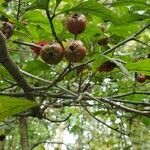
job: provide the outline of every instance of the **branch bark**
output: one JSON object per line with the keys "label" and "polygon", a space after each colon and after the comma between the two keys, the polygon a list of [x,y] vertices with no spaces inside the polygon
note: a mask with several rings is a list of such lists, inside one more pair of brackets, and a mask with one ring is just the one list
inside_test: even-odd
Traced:
{"label": "branch bark", "polygon": [[17,83],[19,87],[21,87],[26,94],[27,92],[32,90],[31,86],[29,85],[25,79],[22,74],[19,70],[15,63],[12,60],[8,52],[5,40],[5,38],[2,32],[0,30],[0,62],[5,69],[7,70]]}
{"label": "branch bark", "polygon": [[[17,66],[12,60],[8,52],[5,40],[5,37],[1,31],[0,32],[0,62],[2,65],[10,74],[17,83],[19,87],[23,89],[24,93],[26,98],[30,100],[33,100],[33,96],[29,93],[32,89],[30,85],[27,82],[20,71],[19,70]],[[21,139],[20,139],[22,150],[29,150],[28,134],[27,131],[27,122],[26,118],[22,117],[20,119],[20,133]]]}
{"label": "branch bark", "polygon": [[150,24],[149,24],[145,26],[141,29],[132,35],[128,38],[123,41],[122,41],[109,49],[102,54],[105,55],[113,51],[122,45],[123,45],[128,42],[135,39],[135,37],[142,33],[142,32],[150,26]]}
{"label": "branch bark", "polygon": [[24,117],[20,117],[19,120],[20,135],[20,142],[22,149],[23,150],[29,150],[29,144],[28,138],[28,134],[27,130],[28,132],[27,127],[27,118]]}

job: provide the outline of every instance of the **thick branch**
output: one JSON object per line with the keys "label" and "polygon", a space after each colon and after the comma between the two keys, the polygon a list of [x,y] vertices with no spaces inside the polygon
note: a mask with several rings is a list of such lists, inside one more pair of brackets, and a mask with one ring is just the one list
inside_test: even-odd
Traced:
{"label": "thick branch", "polygon": [[31,90],[31,86],[28,84],[23,76],[16,65],[12,60],[10,57],[9,53],[8,53],[6,44],[5,39],[5,38],[2,32],[0,30],[0,62],[5,69],[7,70],[17,83],[19,87],[21,87],[24,91],[25,92],[29,91]]}
{"label": "thick branch", "polygon": [[24,117],[20,117],[19,120],[20,134],[20,145],[21,143],[22,150],[29,150],[28,134],[27,129],[27,119]]}
{"label": "thick branch", "polygon": [[[2,65],[10,74],[14,79],[17,82],[18,86],[22,88],[25,94],[25,97],[30,100],[33,100],[33,96],[28,92],[32,90],[31,86],[29,85],[16,65],[12,60],[7,50],[6,41],[5,43],[5,38],[2,32],[0,30],[0,55],[1,53],[0,58],[0,62]],[[29,150],[28,136],[27,129],[27,122],[26,118],[22,117],[20,119],[20,130],[21,140],[20,138],[22,149],[25,150]]]}

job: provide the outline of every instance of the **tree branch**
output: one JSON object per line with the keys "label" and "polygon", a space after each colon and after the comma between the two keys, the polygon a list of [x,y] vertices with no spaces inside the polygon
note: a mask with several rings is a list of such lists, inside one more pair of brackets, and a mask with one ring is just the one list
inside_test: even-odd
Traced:
{"label": "tree branch", "polygon": [[32,90],[31,86],[29,85],[23,76],[20,72],[17,66],[16,65],[12,60],[7,50],[7,47],[5,42],[5,38],[2,32],[0,30],[0,62],[5,69],[7,70],[17,83],[19,87],[20,87],[24,90],[25,94],[26,92]]}
{"label": "tree branch", "polygon": [[81,104],[83,108],[87,111],[90,116],[91,116],[96,120],[102,124],[106,126],[114,131],[115,131],[124,135],[128,135],[127,134],[119,130],[117,129],[119,128],[114,128],[110,126],[96,117],[83,105],[82,101],[81,100]]}
{"label": "tree branch", "polygon": [[59,121],[59,123],[67,121],[72,115],[71,112],[65,119],[59,120],[54,120],[50,119],[45,116],[44,119],[45,119],[53,123],[58,123]]}
{"label": "tree branch", "polygon": [[109,49],[103,53],[101,54],[105,55],[111,52],[119,47],[132,40],[135,40],[133,39],[137,36],[150,26],[150,24],[149,24],[145,26],[141,29],[132,35],[128,38],[123,41],[122,41]]}

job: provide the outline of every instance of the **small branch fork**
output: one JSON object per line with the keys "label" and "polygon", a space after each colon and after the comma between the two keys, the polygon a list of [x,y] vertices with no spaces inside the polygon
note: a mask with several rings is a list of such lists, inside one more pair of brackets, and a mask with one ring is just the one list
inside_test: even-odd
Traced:
{"label": "small branch fork", "polygon": [[65,122],[72,116],[71,112],[65,119],[59,120],[54,120],[50,119],[45,116],[42,118],[45,119],[53,123],[58,123]]}
{"label": "small branch fork", "polygon": [[[7,70],[17,83],[18,86],[22,89],[23,89],[24,93],[20,94],[20,92],[18,95],[14,93],[6,93],[2,92],[0,93],[1,95],[18,96],[23,96],[30,100],[34,100],[34,95],[37,95],[33,92],[36,90],[40,90],[44,87],[32,87],[25,79],[23,75],[23,74],[43,82],[50,84],[52,84],[57,88],[63,91],[68,95],[73,97],[74,98],[78,98],[79,94],[76,93],[61,86],[57,84],[54,85],[54,83],[45,79],[35,76],[18,68],[14,62],[12,60],[7,50],[7,47],[5,42],[5,38],[2,32],[0,30],[0,62],[5,69]],[[140,94],[140,93],[136,92],[132,93],[129,93],[122,95],[115,96],[110,98],[96,98],[90,95],[87,95],[81,98],[86,100],[91,99],[89,100],[94,100],[105,105],[108,104],[111,106],[113,106],[118,109],[121,109],[125,111],[141,115],[146,116],[150,116],[150,112],[148,111],[140,111],[120,104],[121,103],[126,103],[134,105],[142,105],[142,103],[133,103],[135,104],[125,101],[127,102],[120,101],[118,99],[114,99],[116,98],[130,95],[131,94]],[[137,32],[127,39],[121,42],[109,49],[105,52],[102,54],[107,54],[113,51],[122,45],[126,43],[131,40],[135,40],[136,37],[146,29],[150,26],[150,25],[147,25],[141,29]],[[51,17],[48,11],[46,11],[48,19],[49,19],[51,30],[52,28],[52,33],[56,40],[61,44],[62,44],[57,35],[54,28],[52,20],[53,20],[53,17]],[[76,68],[71,68],[68,72],[68,67],[66,72],[66,70],[64,70],[63,74],[59,76],[55,83],[59,82],[61,78],[68,73],[71,69],[72,70]],[[27,45],[28,46],[32,46],[39,47],[39,46],[32,44],[26,43],[22,43],[19,41],[14,41],[14,43]],[[148,94],[150,93],[143,92],[143,94]],[[52,94],[54,95],[52,96],[58,96],[56,95]],[[144,102],[143,105],[145,106]],[[87,109],[86,110],[88,113]]]}
{"label": "small branch fork", "polygon": [[[130,37],[119,43],[109,49],[102,54],[105,55],[113,51],[119,47],[132,40],[135,40],[135,38],[145,30],[148,28],[149,28],[150,24],[149,24],[145,26],[134,34],[130,36]],[[136,41],[137,41],[138,40],[136,40]]]}
{"label": "small branch fork", "polygon": [[[89,96],[90,98],[99,102],[102,102],[107,103],[116,107],[120,109],[122,109],[129,112],[136,113],[141,115],[148,116],[150,115],[150,112],[148,111],[138,111],[134,109],[118,104],[117,105],[117,101],[113,101],[113,98],[101,98],[99,99],[92,96],[88,94],[88,98]],[[59,85],[55,85],[55,86],[68,94],[69,94],[76,97],[77,99],[78,95],[79,94],[74,93],[74,92],[67,89]],[[25,75],[29,75],[28,76],[38,80],[42,81],[46,83],[50,83],[51,85],[51,82],[45,79],[37,77],[38,76],[31,75],[31,74],[24,71],[21,72],[25,74]],[[137,94],[143,93],[141,92],[137,92]],[[146,92],[145,94],[150,94]],[[136,94],[136,92],[133,93]]]}

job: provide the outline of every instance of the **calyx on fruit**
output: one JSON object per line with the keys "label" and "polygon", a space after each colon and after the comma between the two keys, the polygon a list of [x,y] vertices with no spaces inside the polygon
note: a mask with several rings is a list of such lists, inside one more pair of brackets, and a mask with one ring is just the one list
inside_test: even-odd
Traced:
{"label": "calyx on fruit", "polygon": [[106,61],[99,66],[97,70],[100,72],[108,72],[112,71],[116,66],[117,68],[117,65],[115,63],[108,60],[109,61]]}
{"label": "calyx on fruit", "polygon": [[80,62],[85,58],[86,54],[86,49],[84,45],[80,40],[75,40],[77,41],[70,42],[67,47],[65,53],[65,58],[70,62],[71,62],[75,63]]}
{"label": "calyx on fruit", "polygon": [[147,78],[147,76],[143,74],[136,74],[135,77],[138,82],[141,83],[145,82]]}
{"label": "calyx on fruit", "polygon": [[81,33],[85,30],[86,26],[86,21],[87,23],[86,18],[83,14],[79,13],[75,13],[73,14],[72,15],[68,17],[66,24],[67,30],[71,33],[77,35]]}
{"label": "calyx on fruit", "polygon": [[32,47],[31,45],[31,49],[33,50],[33,54],[34,52],[37,56],[40,55],[40,50],[41,52],[42,47],[49,44],[48,41],[41,41],[33,43],[33,44],[40,46],[41,46],[41,48],[39,47],[40,48],[36,47]]}
{"label": "calyx on fruit", "polygon": [[63,56],[64,50],[61,45],[57,43],[53,43],[52,45],[47,45],[42,48],[40,52],[40,55],[43,60],[44,61],[49,64],[55,64],[53,65],[57,64],[62,60]]}

